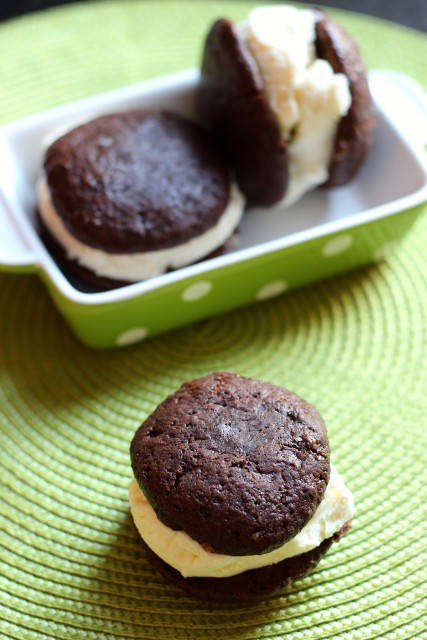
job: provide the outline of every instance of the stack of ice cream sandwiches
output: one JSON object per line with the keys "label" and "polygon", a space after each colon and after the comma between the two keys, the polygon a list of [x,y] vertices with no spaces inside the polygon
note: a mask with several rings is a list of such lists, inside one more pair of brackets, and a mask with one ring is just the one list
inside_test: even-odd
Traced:
{"label": "stack of ice cream sandwiches", "polygon": [[292,204],[315,187],[333,188],[347,183],[358,173],[371,147],[375,121],[375,110],[358,46],[343,28],[318,9],[299,9],[285,5],[257,7],[240,25],[223,18],[212,24],[205,41],[197,99],[198,124],[166,110],[144,109],[101,116],[72,129],[50,144],[45,154],[43,174],[39,181],[38,216],[42,238],[64,271],[79,283],[97,289],[108,289],[151,278],[211,256],[228,249],[247,207],[282,207],[285,215],[292,215]]}

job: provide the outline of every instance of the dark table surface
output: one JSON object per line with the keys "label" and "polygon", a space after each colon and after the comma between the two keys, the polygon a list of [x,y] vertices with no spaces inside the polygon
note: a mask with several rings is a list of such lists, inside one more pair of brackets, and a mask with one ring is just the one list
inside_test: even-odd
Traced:
{"label": "dark table surface", "polygon": [[427,32],[427,0],[331,0],[321,1],[313,1],[313,4],[320,6],[331,7],[358,12],[390,20],[401,24],[410,27]]}
{"label": "dark table surface", "polygon": [[[324,1],[320,0],[312,3],[319,6],[326,6],[355,11],[384,18],[413,28],[427,32],[427,0],[330,0]],[[2,20],[26,13],[61,4],[66,4],[74,0],[0,0],[0,20]],[[269,0],[270,5],[276,0]]]}

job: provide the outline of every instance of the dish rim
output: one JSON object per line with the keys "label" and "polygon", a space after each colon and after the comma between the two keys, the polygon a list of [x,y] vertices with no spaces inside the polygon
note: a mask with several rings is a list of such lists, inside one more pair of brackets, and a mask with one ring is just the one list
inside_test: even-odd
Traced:
{"label": "dish rim", "polygon": [[[393,130],[396,136],[417,163],[423,175],[423,185],[413,192],[391,201],[301,230],[193,264],[147,280],[133,283],[117,289],[91,293],[80,291],[73,286],[62,272],[44,245],[27,213],[20,207],[14,207],[4,193],[0,182],[0,203],[6,208],[5,215],[12,217],[32,259],[26,264],[50,282],[59,294],[72,303],[87,306],[112,304],[139,297],[170,284],[194,278],[242,262],[320,238],[331,235],[397,214],[420,205],[427,200],[427,164],[423,148],[424,141],[419,145],[407,138],[399,129],[388,111],[381,108],[381,115]],[[49,119],[62,117],[66,118],[68,114],[90,113],[96,107],[104,113],[109,104],[122,101],[155,92],[170,91],[174,89],[193,90],[200,76],[198,69],[192,68],[122,87],[57,106],[4,125],[0,129],[0,135],[6,140],[24,129],[36,130],[47,123]],[[427,97],[420,86],[407,75],[387,70],[371,70],[369,74],[369,83],[374,85],[379,80],[394,81],[400,88],[409,92],[414,100],[418,100],[426,113],[427,123]],[[0,257],[0,271],[2,266]]]}

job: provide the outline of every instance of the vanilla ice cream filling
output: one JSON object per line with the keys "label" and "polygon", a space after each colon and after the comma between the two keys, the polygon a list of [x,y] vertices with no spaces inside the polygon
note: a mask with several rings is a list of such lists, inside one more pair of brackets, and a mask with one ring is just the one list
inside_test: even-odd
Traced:
{"label": "vanilla ice cream filling", "polygon": [[250,12],[248,20],[240,27],[241,33],[258,66],[270,105],[277,118],[282,135],[288,146],[289,160],[289,179],[287,192],[278,206],[289,206],[299,199],[303,194],[325,182],[329,176],[329,166],[332,156],[337,128],[340,121],[350,108],[351,100],[348,78],[343,74],[335,74],[330,64],[326,60],[316,58],[315,42],[316,38],[315,13],[309,9],[299,9],[285,5],[259,7]]}
{"label": "vanilla ice cream filling", "polygon": [[39,213],[44,223],[54,238],[64,249],[69,259],[75,260],[81,265],[91,270],[97,275],[119,280],[136,281],[147,279],[163,274],[169,269],[176,269],[197,261],[223,245],[230,237],[239,224],[243,213],[245,203],[242,194],[233,182],[231,186],[229,203],[216,224],[200,235],[186,242],[169,248],[151,251],[122,254],[108,253],[90,246],[80,241],[69,232],[54,206],[46,179],[41,178],[38,185]]}
{"label": "vanilla ice cream filling", "polygon": [[207,552],[203,547],[184,532],[172,530],[161,522],[148,502],[135,479],[130,483],[129,494],[132,515],[136,526],[142,538],[155,554],[185,577],[227,577],[247,571],[277,563],[285,559],[310,551],[335,534],[347,523],[351,521],[354,515],[354,503],[352,495],[345,485],[343,479],[331,464],[331,474],[323,499],[309,522],[294,538],[270,552],[257,555],[235,556]]}

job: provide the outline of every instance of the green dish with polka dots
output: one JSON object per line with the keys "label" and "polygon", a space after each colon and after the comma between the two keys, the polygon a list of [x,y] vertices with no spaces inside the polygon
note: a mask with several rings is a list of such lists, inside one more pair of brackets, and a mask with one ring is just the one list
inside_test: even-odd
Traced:
{"label": "green dish with polka dots", "polygon": [[[90,294],[77,291],[59,270],[39,239],[34,227],[35,185],[40,170],[45,136],[65,123],[90,118],[92,114],[147,105],[168,108],[191,117],[198,80],[198,71],[188,70],[67,105],[5,126],[0,131],[0,143],[11,170],[0,179],[5,208],[0,211],[0,269],[12,271],[37,271],[47,286],[54,302],[82,342],[94,348],[121,346],[246,305],[258,302],[341,272],[357,268],[384,257],[406,233],[422,210],[427,197],[427,172],[423,146],[427,139],[427,98],[417,85],[401,74],[374,72],[369,76],[378,111],[378,126],[374,146],[366,164],[351,185],[330,191],[318,190],[309,194],[289,210],[259,210],[246,212],[239,233],[239,247],[228,254],[114,291]],[[412,109],[409,127],[407,110]]]}

